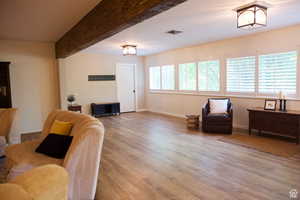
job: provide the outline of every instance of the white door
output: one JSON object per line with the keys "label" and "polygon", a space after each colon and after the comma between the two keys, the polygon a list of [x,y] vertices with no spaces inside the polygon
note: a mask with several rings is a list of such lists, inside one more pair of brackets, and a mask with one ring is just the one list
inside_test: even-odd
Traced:
{"label": "white door", "polygon": [[118,98],[119,99],[121,112],[132,112],[136,110],[135,107],[135,64],[117,64],[116,71]]}

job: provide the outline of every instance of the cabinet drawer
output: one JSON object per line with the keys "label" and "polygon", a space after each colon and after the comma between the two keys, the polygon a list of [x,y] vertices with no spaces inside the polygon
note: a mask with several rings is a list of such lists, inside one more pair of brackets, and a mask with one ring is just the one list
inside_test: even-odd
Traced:
{"label": "cabinet drawer", "polygon": [[252,116],[252,127],[259,130],[272,132],[279,133],[283,135],[292,136],[297,136],[298,134],[299,121],[299,117],[295,115],[290,115],[282,113],[262,112],[255,112],[254,116]]}

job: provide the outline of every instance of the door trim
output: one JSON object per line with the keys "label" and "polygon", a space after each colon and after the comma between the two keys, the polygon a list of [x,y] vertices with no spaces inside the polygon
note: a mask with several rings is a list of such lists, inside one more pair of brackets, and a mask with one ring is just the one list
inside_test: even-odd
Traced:
{"label": "door trim", "polygon": [[[135,89],[134,98],[134,111],[132,112],[136,112],[137,110],[137,106],[138,98],[137,100],[138,95],[136,94],[138,94],[137,87],[137,69],[136,71],[137,65],[133,63],[117,63],[116,66],[115,70],[116,80],[116,85],[117,91],[116,89],[118,102],[120,102],[121,104],[118,90],[119,89],[118,86],[119,76],[118,72],[119,72],[118,68],[122,66],[120,65],[128,65],[133,66],[134,75],[133,73],[134,81],[134,91]],[[122,112],[125,113],[127,112]]]}

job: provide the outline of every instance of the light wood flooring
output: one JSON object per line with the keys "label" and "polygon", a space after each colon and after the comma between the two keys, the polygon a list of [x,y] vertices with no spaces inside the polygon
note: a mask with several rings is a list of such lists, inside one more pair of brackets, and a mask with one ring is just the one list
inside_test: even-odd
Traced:
{"label": "light wood flooring", "polygon": [[96,200],[194,200],[198,199],[205,200],[220,200],[224,199],[233,200],[237,199],[244,200],[252,199],[263,200],[284,200],[289,199],[289,193],[290,189],[297,189],[300,193],[300,154],[288,159],[237,145],[223,142],[216,139],[222,135],[203,134],[199,131],[191,131],[187,130],[183,119],[146,112],[140,113],[130,113],[119,116],[100,118],[106,128],[106,132],[101,161],[101,167],[96,196]]}

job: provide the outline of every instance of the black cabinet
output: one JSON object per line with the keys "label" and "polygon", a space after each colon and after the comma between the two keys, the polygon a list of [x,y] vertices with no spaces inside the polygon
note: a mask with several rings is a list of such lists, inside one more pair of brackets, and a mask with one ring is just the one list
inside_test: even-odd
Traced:
{"label": "black cabinet", "polygon": [[96,117],[112,115],[115,115],[120,114],[120,103],[118,102],[114,102],[112,103],[98,103],[100,104],[92,103],[91,106],[91,111],[93,116]]}
{"label": "black cabinet", "polygon": [[0,62],[0,108],[11,108],[12,106],[11,92],[10,83],[10,76],[9,67],[10,63],[8,62]]}

